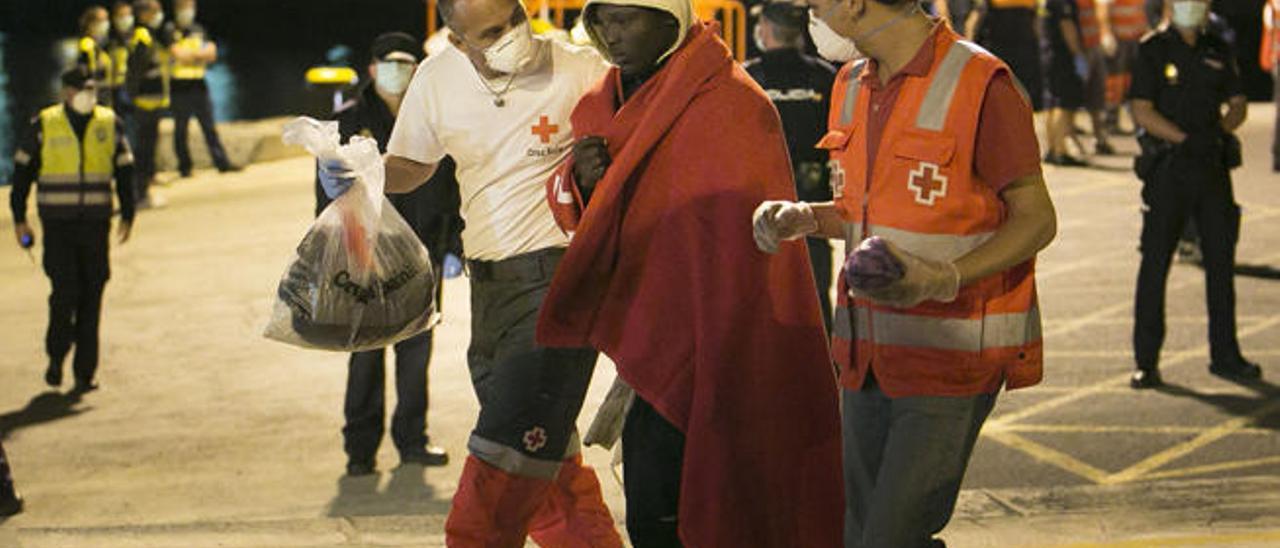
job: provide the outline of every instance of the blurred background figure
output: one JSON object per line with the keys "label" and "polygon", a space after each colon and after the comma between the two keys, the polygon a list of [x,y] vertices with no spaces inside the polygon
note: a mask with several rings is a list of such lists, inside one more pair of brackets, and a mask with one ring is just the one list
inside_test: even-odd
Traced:
{"label": "blurred background figure", "polygon": [[963,35],[968,17],[973,8],[974,0],[932,0],[933,13],[947,22],[955,30]]}
{"label": "blurred background figure", "polygon": [[240,167],[230,164],[218,134],[213,116],[213,108],[205,78],[208,66],[217,60],[217,48],[215,43],[207,38],[204,28],[196,22],[196,0],[176,0],[174,4],[175,19],[165,27],[163,43],[168,47],[172,58],[171,105],[174,121],[174,147],[178,160],[179,175],[184,178],[191,176],[193,165],[188,145],[188,127],[192,116],[199,122],[211,158],[215,167],[221,172],[239,171]]}
{"label": "blurred background figure", "polygon": [[132,5],[127,0],[117,0],[113,5],[111,12],[111,31],[106,41],[106,51],[110,58],[110,69],[107,80],[108,90],[111,96],[111,106],[124,123],[131,147],[136,148],[135,132],[132,120],[133,106],[126,87],[129,54],[134,42],[138,39]]}
{"label": "blurred background figure", "polygon": [[1234,278],[1235,247],[1239,237],[1240,208],[1234,200],[1230,170],[1240,165],[1239,143],[1232,133],[1246,120],[1247,104],[1232,48],[1217,33],[1209,29],[1209,0],[1176,0],[1171,3],[1171,23],[1142,42],[1135,70],[1131,94],[1135,119],[1143,131],[1139,138],[1143,146],[1143,224],[1140,245],[1142,255],[1137,284],[1133,341],[1136,368],[1130,381],[1134,389],[1152,388],[1163,384],[1158,368],[1165,331],[1165,291],[1170,264],[1179,237],[1188,221],[1193,218],[1203,245],[1203,261],[1209,317],[1210,373],[1230,379],[1249,380],[1261,377],[1260,367],[1242,357],[1236,333]]}
{"label": "blurred background figure", "polygon": [[[815,146],[826,132],[830,92],[834,84],[836,69],[825,61],[804,52],[808,20],[807,8],[790,0],[772,0],[765,3],[759,11],[754,37],[761,56],[746,62],[744,66],[755,81],[763,87],[780,114],[791,158],[798,199],[807,202],[826,202],[832,199],[827,163],[829,159],[827,152]],[[831,329],[832,248],[826,238],[807,238],[810,259],[815,278],[824,321],[828,334]]]}
{"label": "blurred background figure", "polygon": [[1272,148],[1273,172],[1280,173],[1280,0],[1267,0],[1263,13],[1264,33],[1262,37],[1262,45],[1260,57],[1260,64],[1261,68],[1271,74],[1274,80],[1274,87],[1273,100],[1276,106],[1276,117]]}
{"label": "blurred background figure", "polygon": [[[420,42],[407,34],[396,32],[379,35],[371,46],[371,59],[367,71],[369,78],[335,114],[342,142],[347,143],[355,134],[373,138],[384,153],[407,89],[423,52]],[[442,303],[441,273],[445,268],[446,257],[451,257],[449,268],[455,276],[460,267],[462,221],[459,216],[460,198],[453,161],[447,157],[428,181],[409,193],[388,195],[389,200],[414,230],[429,252],[437,278],[436,304]],[[391,434],[402,463],[436,466],[447,464],[448,456],[443,448],[431,445],[427,434],[428,374],[434,331],[429,330],[394,345],[397,404],[392,417]],[[345,405],[344,447],[348,455],[347,474],[354,476],[372,474],[375,470],[375,457],[384,432],[385,400],[385,349],[352,353],[349,362]],[[330,203],[317,178],[316,185],[316,215]]]}
{"label": "blurred background figure", "polygon": [[136,198],[138,207],[143,209],[164,206],[162,198],[150,191],[156,177],[156,151],[159,135],[159,123],[170,105],[170,79],[169,52],[161,41],[164,13],[158,0],[135,0],[134,11],[137,21],[133,36],[129,43],[129,61],[125,86],[135,108],[134,119],[136,136],[135,163]]}
{"label": "blurred background figure", "polygon": [[23,500],[17,491],[11,473],[11,469],[2,445],[0,445],[0,518],[11,516],[21,512],[23,507]]}
{"label": "blurred background figure", "polygon": [[1044,107],[1043,73],[1041,59],[1040,39],[1037,33],[1038,9],[1038,0],[975,0],[966,22],[964,35],[987,49],[1006,63],[1031,100],[1034,111],[1039,111]]}
{"label": "blurred background figure", "polygon": [[1109,141],[1105,121],[1107,105],[1106,100],[1107,64],[1103,44],[1103,27],[1102,14],[1098,7],[1101,0],[1073,0],[1076,4],[1076,23],[1079,30],[1081,50],[1085,60],[1084,89],[1084,106],[1090,117],[1092,131],[1095,138],[1094,153],[1101,155],[1111,155],[1116,152]]}
{"label": "blurred background figure", "polygon": [[46,345],[49,363],[44,380],[52,387],[61,386],[65,356],[74,348],[75,393],[83,393],[96,389],[95,375],[98,367],[99,329],[103,291],[109,276],[109,235],[111,226],[113,179],[121,218],[118,232],[121,244],[129,239],[134,212],[133,159],[120,122],[110,108],[97,105],[97,87],[88,70],[78,66],[62,75],[63,101],[45,109],[31,122],[15,154],[15,171],[10,201],[19,247],[30,248],[36,235],[27,223],[27,199],[33,182],[37,185],[36,199],[44,237],[43,266],[52,284]]}
{"label": "blurred background figure", "polygon": [[98,103],[109,107],[112,103],[110,79],[113,70],[111,58],[106,48],[110,32],[110,24],[108,12],[104,7],[93,6],[84,10],[79,19],[80,38],[77,43],[77,57],[76,64],[86,69],[95,82],[99,94]]}
{"label": "blurred background figure", "polygon": [[1071,155],[1067,148],[1067,139],[1073,130],[1075,114],[1083,105],[1085,100],[1085,80],[1089,71],[1089,64],[1085,54],[1079,23],[1080,14],[1075,0],[1047,0],[1043,31],[1049,61],[1048,68],[1048,112],[1046,117],[1047,151],[1044,161],[1050,164],[1073,167],[1088,166],[1087,162]]}
{"label": "blurred background figure", "polygon": [[1151,29],[1145,11],[1145,0],[1110,0],[1101,4],[1106,15],[1102,19],[1106,26],[1103,34],[1104,48],[1109,58],[1108,84],[1107,88],[1108,110],[1106,122],[1109,132],[1131,134],[1121,128],[1120,117],[1121,110],[1128,110],[1127,95],[1131,79],[1131,72],[1137,56],[1139,41]]}

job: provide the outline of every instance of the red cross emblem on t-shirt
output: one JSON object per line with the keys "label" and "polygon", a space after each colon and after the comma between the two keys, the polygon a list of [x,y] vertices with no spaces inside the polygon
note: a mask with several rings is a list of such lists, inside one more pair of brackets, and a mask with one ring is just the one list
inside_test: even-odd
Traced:
{"label": "red cross emblem on t-shirt", "polygon": [[536,426],[524,434],[523,438],[523,442],[527,451],[531,453],[535,453],[547,444],[546,431],[541,427]]}
{"label": "red cross emblem on t-shirt", "polygon": [[947,192],[948,178],[940,173],[939,167],[935,164],[921,161],[918,167],[910,172],[907,187],[914,192],[916,202],[924,205],[933,206],[938,198],[945,197]]}
{"label": "red cross emblem on t-shirt", "polygon": [[551,137],[557,134],[559,130],[559,125],[551,124],[548,116],[544,115],[540,117],[539,124],[532,127],[532,134],[537,135],[543,144],[547,144],[551,142]]}

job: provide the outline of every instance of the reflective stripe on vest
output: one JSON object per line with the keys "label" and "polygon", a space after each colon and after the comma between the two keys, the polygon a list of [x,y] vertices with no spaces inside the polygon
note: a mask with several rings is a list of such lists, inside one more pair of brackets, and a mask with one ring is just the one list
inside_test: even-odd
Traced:
{"label": "reflective stripe on vest", "polygon": [[963,69],[975,53],[970,48],[971,44],[957,42],[955,46],[951,47],[939,67],[920,107],[916,120],[917,128],[933,131],[941,131],[946,121]]}
{"label": "reflective stripe on vest", "polygon": [[37,190],[37,204],[63,206],[72,205],[111,206],[110,182],[114,173],[116,150],[115,115],[109,108],[96,107],[85,130],[83,142],[77,136],[68,119],[63,105],[59,104],[44,109],[40,114],[42,137],[41,162]]}
{"label": "reflective stripe on vest", "polygon": [[1144,0],[1113,0],[1109,10],[1109,18],[1113,32],[1118,40],[1132,41],[1141,38],[1147,29],[1147,20],[1145,11]]}
{"label": "reflective stripe on vest", "polygon": [[[882,345],[904,346],[977,353],[984,349],[1017,347],[1038,341],[1043,337],[1038,306],[1033,306],[1028,312],[1016,313],[990,314],[980,318],[941,318],[858,308],[852,319],[849,307],[838,307],[833,318],[833,335],[849,341],[856,332],[858,340],[869,341]],[[873,330],[867,328],[874,322]]]}
{"label": "reflective stripe on vest", "polygon": [[999,9],[1018,8],[1026,8],[1033,9],[1037,8],[1037,0],[990,0],[989,4],[991,8]]}
{"label": "reflective stripe on vest", "polygon": [[1100,27],[1094,0],[1078,0],[1078,25],[1084,48],[1089,49],[1097,47],[1101,44],[1101,40]]}
{"label": "reflective stripe on vest", "polygon": [[[206,64],[202,62],[188,63],[174,61],[172,78],[183,80],[199,80],[204,78],[206,73]],[[176,47],[181,50],[186,50],[190,52],[194,52],[198,51],[204,47],[204,42],[203,37],[199,35],[184,37],[176,43]]]}
{"label": "reflective stripe on vest", "polygon": [[858,95],[861,85],[861,75],[867,62],[865,58],[855,62],[848,74],[849,78],[847,84],[844,100],[841,107],[840,123],[842,127],[846,127],[852,123]]}

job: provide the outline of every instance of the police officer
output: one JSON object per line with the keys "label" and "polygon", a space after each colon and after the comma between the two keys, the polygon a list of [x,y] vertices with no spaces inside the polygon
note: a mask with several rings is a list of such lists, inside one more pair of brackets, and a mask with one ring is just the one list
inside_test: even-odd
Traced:
{"label": "police officer", "polygon": [[112,213],[113,178],[121,216],[118,233],[121,244],[130,237],[134,210],[132,182],[133,159],[120,122],[111,109],[97,105],[97,85],[81,66],[63,74],[63,102],[45,109],[33,119],[25,137],[16,149],[11,205],[19,245],[29,248],[35,236],[27,222],[27,199],[33,182],[37,183],[36,199],[44,233],[44,268],[52,283],[46,349],[50,362],[44,379],[51,387],[61,385],[64,359],[74,345],[75,392],[82,393],[97,389],[94,380],[98,364],[98,330],[103,289],[109,277],[108,247]]}
{"label": "police officer", "polygon": [[174,147],[178,160],[179,173],[183,178],[191,176],[193,165],[189,149],[187,135],[190,120],[194,116],[199,123],[214,166],[222,173],[237,171],[241,168],[230,163],[219,137],[213,117],[212,105],[205,79],[207,66],[217,60],[217,48],[214,42],[207,40],[207,36],[202,26],[195,22],[196,0],[175,0],[175,20],[165,27],[165,43],[172,57],[171,103],[174,122]]}
{"label": "police officer", "polygon": [[[744,65],[748,72],[764,89],[780,113],[794,171],[798,197],[804,202],[826,202],[832,199],[827,168],[828,152],[815,146],[825,133],[829,104],[828,92],[833,87],[836,71],[827,61],[803,53],[804,37],[808,23],[807,8],[786,0],[772,0],[763,5],[754,33],[756,43],[762,54]],[[825,238],[806,238],[825,325],[830,332],[831,323],[832,248]]]}
{"label": "police officer", "polygon": [[1038,0],[975,0],[965,26],[965,34],[1008,64],[1014,75],[1031,100],[1033,109],[1040,112],[1043,105],[1043,71],[1040,56],[1040,44],[1036,29]]}
{"label": "police officer", "polygon": [[[372,80],[357,90],[355,98],[340,107],[336,113],[341,139],[345,144],[354,134],[374,138],[384,152],[407,88],[419,60],[421,44],[406,33],[393,32],[378,36],[371,46],[372,62],[368,70]],[[426,430],[428,403],[428,371],[434,333],[430,330],[395,344],[396,405],[392,421],[392,436],[402,462],[436,466],[447,464],[448,456],[443,448],[430,445]],[[343,432],[348,459],[347,472],[354,476],[370,474],[375,470],[375,456],[383,434],[385,380],[384,349],[353,353],[350,358],[344,411],[346,422]],[[407,194],[388,195],[389,199],[427,247],[436,272],[441,272],[446,254],[461,255],[461,220],[458,213],[460,198],[452,160],[447,160],[426,184]],[[317,215],[331,202],[316,179]],[[438,284],[436,302],[441,302],[441,288]]]}
{"label": "police officer", "polygon": [[77,43],[77,55],[76,64],[86,69],[95,81],[99,96],[98,103],[108,106],[112,104],[110,81],[113,71],[112,60],[106,48],[110,32],[110,23],[107,9],[100,6],[91,6],[83,11],[79,19],[79,27],[81,35]]}
{"label": "police officer", "polygon": [[[1130,91],[1135,120],[1142,129],[1143,156],[1137,166],[1144,181],[1142,196],[1145,206],[1141,243],[1142,258],[1137,285],[1133,342],[1137,368],[1130,382],[1135,389],[1160,386],[1159,355],[1165,332],[1164,309],[1167,275],[1179,234],[1189,219],[1194,219],[1202,241],[1208,305],[1211,360],[1210,373],[1232,379],[1255,379],[1261,377],[1260,367],[1243,359],[1236,336],[1233,269],[1235,248],[1239,233],[1240,210],[1234,201],[1229,169],[1239,164],[1238,149],[1232,150],[1233,132],[1245,121],[1247,106],[1233,54],[1227,44],[1217,34],[1207,31],[1209,0],[1173,0],[1171,23],[1145,38],[1141,44]],[[1225,116],[1220,111],[1224,103],[1229,107]]]}
{"label": "police officer", "polygon": [[126,78],[126,87],[135,107],[136,141],[136,197],[139,208],[159,207],[163,204],[158,195],[154,195],[149,191],[156,174],[155,160],[160,121],[170,104],[170,78],[169,53],[160,40],[164,13],[158,0],[136,0],[134,7],[138,23],[129,55],[130,61]]}
{"label": "police officer", "polygon": [[23,499],[17,492],[12,478],[9,464],[2,445],[0,445],[0,518],[11,516],[21,512],[23,508]]}
{"label": "police officer", "polygon": [[125,125],[130,131],[130,144],[136,148],[136,144],[133,140],[130,120],[133,110],[126,86],[129,53],[139,36],[140,29],[136,29],[132,6],[126,0],[117,0],[111,10],[111,23],[112,31],[106,41],[106,51],[111,60],[107,82],[112,99],[111,105],[116,114],[125,120]]}

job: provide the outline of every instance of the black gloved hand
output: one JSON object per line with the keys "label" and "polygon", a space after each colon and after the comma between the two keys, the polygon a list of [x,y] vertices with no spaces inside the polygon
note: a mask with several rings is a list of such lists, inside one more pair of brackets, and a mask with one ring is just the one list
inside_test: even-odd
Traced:
{"label": "black gloved hand", "polygon": [[1220,131],[1198,131],[1200,132],[1190,133],[1186,139],[1178,145],[1178,152],[1187,156],[1199,158],[1214,158],[1221,154],[1222,148],[1222,135]]}

